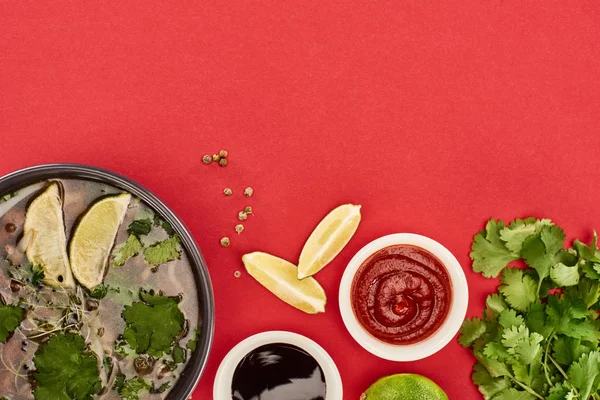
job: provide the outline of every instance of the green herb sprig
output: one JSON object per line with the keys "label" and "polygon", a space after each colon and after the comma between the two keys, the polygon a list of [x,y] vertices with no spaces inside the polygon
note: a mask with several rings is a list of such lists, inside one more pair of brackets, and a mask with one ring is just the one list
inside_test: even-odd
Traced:
{"label": "green herb sprig", "polygon": [[[462,346],[471,348],[476,359],[472,379],[486,400],[512,400],[600,400],[600,322],[598,316],[600,293],[600,253],[597,248],[597,236],[595,232],[590,246],[575,240],[571,248],[565,249],[565,235],[563,230],[547,219],[516,219],[507,225],[503,221],[491,219],[483,230],[475,236],[470,255],[473,261],[473,269],[489,278],[499,276],[501,284],[497,292],[488,296],[482,318],[470,318],[465,321],[460,331],[459,341]],[[522,259],[528,267],[524,268],[511,267],[509,263]]]}

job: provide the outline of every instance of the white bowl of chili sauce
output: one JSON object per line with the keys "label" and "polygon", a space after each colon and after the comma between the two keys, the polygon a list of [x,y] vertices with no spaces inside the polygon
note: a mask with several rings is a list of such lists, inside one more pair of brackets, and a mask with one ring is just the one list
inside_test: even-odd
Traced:
{"label": "white bowl of chili sauce", "polygon": [[408,233],[400,233],[381,237],[366,245],[355,255],[346,268],[340,284],[339,301],[342,318],[351,336],[366,350],[381,358],[394,361],[414,361],[430,356],[444,347],[457,333],[466,314],[468,299],[468,285],[461,265],[449,250],[433,239],[420,235]]}

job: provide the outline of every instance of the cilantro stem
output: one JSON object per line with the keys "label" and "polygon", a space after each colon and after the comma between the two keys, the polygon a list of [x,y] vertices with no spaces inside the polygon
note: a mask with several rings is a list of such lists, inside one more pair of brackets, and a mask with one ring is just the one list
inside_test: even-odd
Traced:
{"label": "cilantro stem", "polygon": [[551,336],[548,339],[548,340],[545,351],[544,357],[544,361],[542,364],[543,366],[546,379],[551,388],[553,385],[549,376],[549,369],[547,364],[548,360],[549,352],[549,347],[551,343],[555,336],[555,335],[554,331]]}
{"label": "cilantro stem", "polygon": [[566,383],[570,386],[575,393],[575,394],[579,399],[580,395],[575,387],[570,383],[569,378],[565,372],[560,365],[551,357],[553,356],[548,355],[548,357],[564,378]]}
{"label": "cilantro stem", "polygon": [[509,375],[508,375],[512,381],[523,388],[524,390],[537,398],[541,400],[545,400],[544,397],[543,397],[533,390],[533,389],[517,380],[513,375],[509,373]]}

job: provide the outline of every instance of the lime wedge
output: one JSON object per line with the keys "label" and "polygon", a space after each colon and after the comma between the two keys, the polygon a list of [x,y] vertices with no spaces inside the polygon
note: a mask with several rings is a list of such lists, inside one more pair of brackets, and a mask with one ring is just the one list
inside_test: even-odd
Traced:
{"label": "lime wedge", "polygon": [[117,233],[126,213],[131,198],[131,194],[122,194],[104,198],[91,206],[81,219],[71,239],[69,255],[73,274],[79,283],[90,289],[102,283],[108,261]]}
{"label": "lime wedge", "polygon": [[289,262],[282,259],[263,252],[254,252],[243,256],[242,260],[248,273],[271,292],[285,302],[302,311],[309,314],[314,314],[325,311],[326,297],[324,290],[315,279],[309,278],[302,280],[297,280],[297,267]]}
{"label": "lime wedge", "polygon": [[422,400],[448,400],[446,393],[433,381],[423,376],[416,374],[397,374],[381,378],[372,385],[361,395],[360,400],[395,400],[399,399]]}
{"label": "lime wedge", "polygon": [[323,268],[340,253],[355,233],[361,220],[360,205],[347,204],[338,207],[329,213],[318,225],[312,233],[305,244],[300,256],[298,268],[298,278],[303,279],[313,275]]}
{"label": "lime wedge", "polygon": [[62,206],[63,205],[58,183],[54,182],[49,185],[47,189],[34,199],[27,210],[24,225],[24,237],[30,236],[31,238],[26,248],[26,254],[30,263],[42,266],[45,275],[44,282],[52,286],[75,287],[69,264],[66,248],[66,238]]}

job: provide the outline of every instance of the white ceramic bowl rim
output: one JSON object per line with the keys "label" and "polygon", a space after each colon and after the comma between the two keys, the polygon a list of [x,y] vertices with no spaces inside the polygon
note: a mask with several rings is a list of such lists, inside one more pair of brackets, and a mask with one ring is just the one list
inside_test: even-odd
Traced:
{"label": "white ceramic bowl rim", "polygon": [[325,400],[342,400],[343,390],[341,377],[334,361],[322,347],[312,340],[304,336],[295,333],[284,331],[267,331],[249,337],[234,346],[222,361],[216,374],[213,391],[213,396],[215,400],[231,400],[231,389],[234,372],[239,363],[243,357],[253,350],[263,345],[274,343],[285,343],[297,346],[311,355],[317,362],[320,366],[325,376],[326,386],[326,395]]}
{"label": "white ceramic bowl rim", "polygon": [[[376,239],[365,246],[352,258],[343,275],[340,286],[339,295],[339,303],[341,315],[345,325],[350,334],[364,349],[381,358],[393,361],[413,361],[425,358],[437,352],[450,342],[458,331],[465,317],[468,303],[468,286],[464,272],[459,262],[449,250],[435,240],[421,235],[409,233],[398,233],[389,235]],[[440,260],[449,273],[453,296],[449,314],[443,324],[433,335],[418,343],[407,345],[395,345],[386,343],[377,339],[362,327],[355,315],[351,303],[351,291],[353,279],[358,269],[367,258],[379,250],[394,245],[413,245],[427,250]]]}

